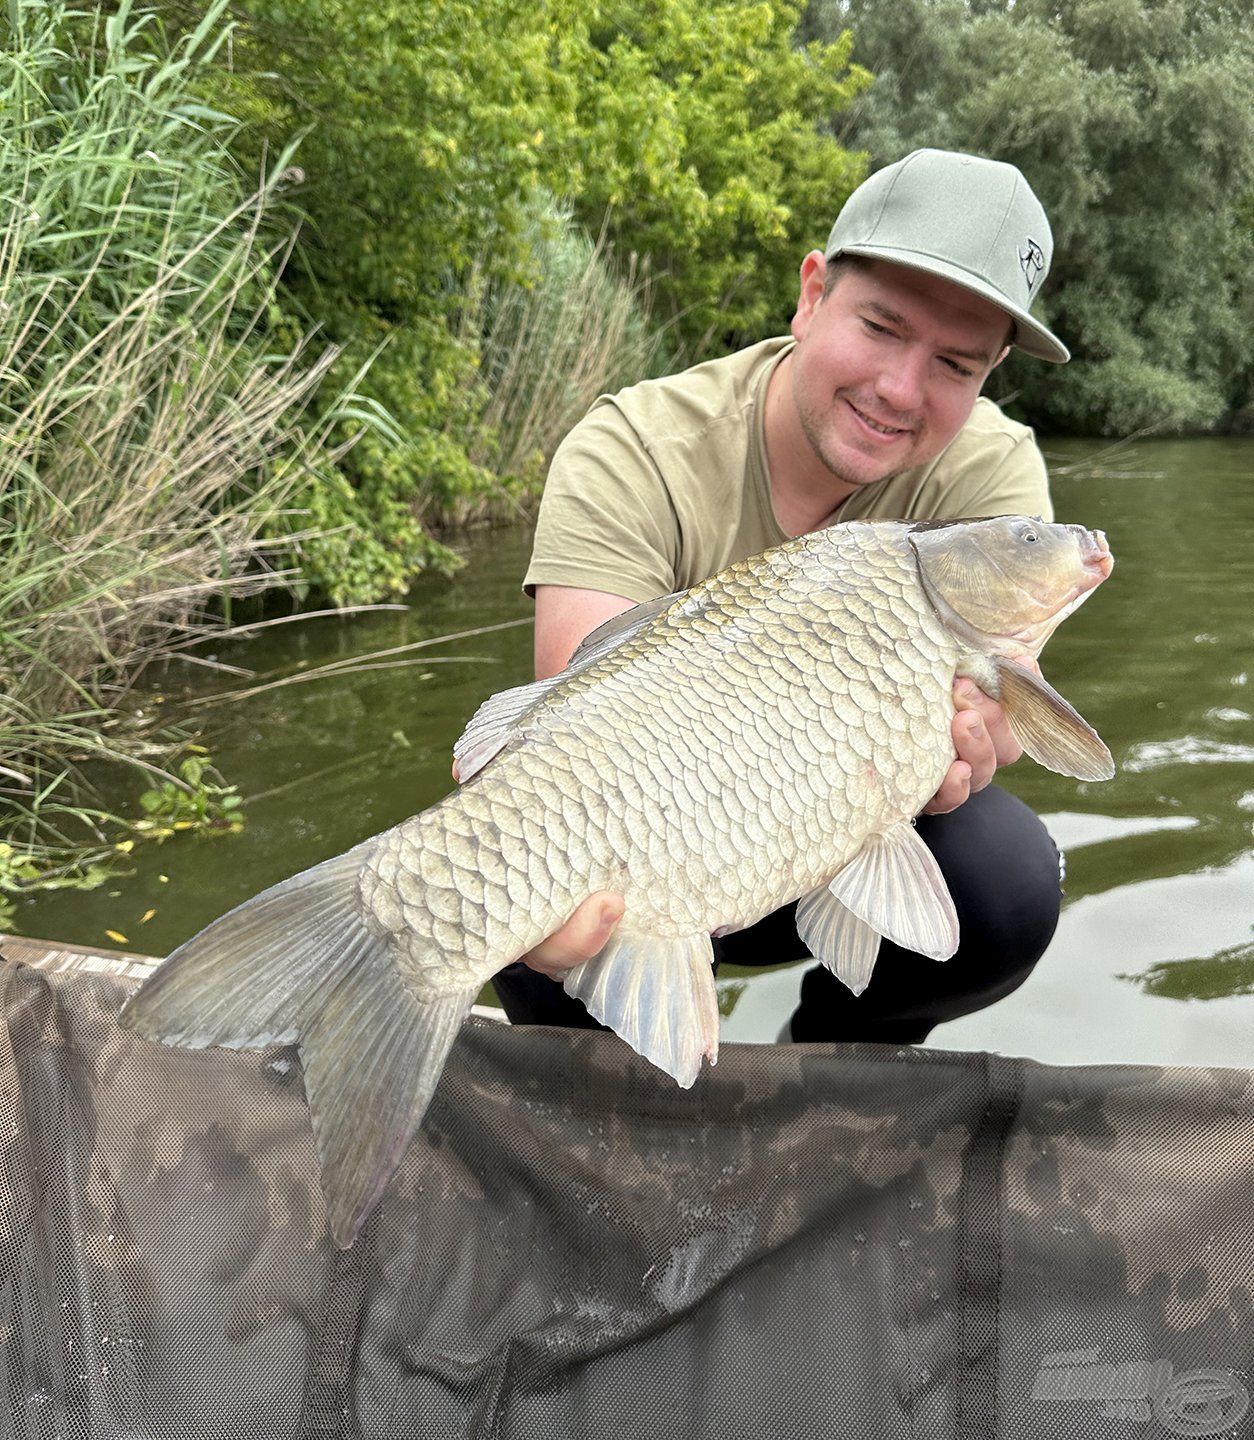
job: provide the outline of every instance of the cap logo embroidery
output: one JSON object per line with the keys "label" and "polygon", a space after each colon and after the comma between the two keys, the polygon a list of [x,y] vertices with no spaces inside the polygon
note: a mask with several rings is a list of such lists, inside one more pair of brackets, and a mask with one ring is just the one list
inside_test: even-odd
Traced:
{"label": "cap logo embroidery", "polygon": [[1045,262],[1043,250],[1037,242],[1029,237],[1026,243],[1026,249],[1018,253],[1019,262],[1024,273],[1030,295],[1044,270]]}

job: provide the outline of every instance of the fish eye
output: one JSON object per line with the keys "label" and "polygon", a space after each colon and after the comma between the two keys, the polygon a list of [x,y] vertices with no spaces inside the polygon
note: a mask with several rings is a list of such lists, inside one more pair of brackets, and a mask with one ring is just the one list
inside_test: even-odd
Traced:
{"label": "fish eye", "polygon": [[1033,530],[1028,530],[1024,532],[1022,537],[1025,543],[1034,544],[1038,542],[1038,536]]}

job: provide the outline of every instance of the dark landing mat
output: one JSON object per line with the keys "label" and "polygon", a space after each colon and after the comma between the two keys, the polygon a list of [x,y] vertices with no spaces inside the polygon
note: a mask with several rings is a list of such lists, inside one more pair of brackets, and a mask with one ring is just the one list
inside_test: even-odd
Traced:
{"label": "dark landing mat", "polygon": [[467,1023],[420,1136],[354,1250],[340,1254],[327,1243],[298,1061],[293,1051],[183,1053],[148,1045],[117,1029],[116,1015],[143,962],[39,955],[15,944],[0,971],[0,1428],[1,1440],[307,1440],[311,1437],[606,1437],[960,1440],[1254,1435],[1254,1071],[1047,1066],[1019,1060],[869,1046],[733,1046],[685,1093],[609,1035]]}

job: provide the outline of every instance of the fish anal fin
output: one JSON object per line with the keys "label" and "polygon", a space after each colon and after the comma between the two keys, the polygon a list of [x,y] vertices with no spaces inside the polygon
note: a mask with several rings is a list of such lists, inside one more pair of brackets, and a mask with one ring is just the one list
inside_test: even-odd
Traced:
{"label": "fish anal fin", "polygon": [[299,1044],[307,1100],[318,1154],[329,1229],[336,1246],[348,1249],[407,1151],[438,1082],[449,1051],[474,998],[475,990],[419,1001],[406,988],[394,966],[382,954],[371,956],[339,993],[332,995],[307,1024]]}
{"label": "fish anal fin", "polygon": [[569,971],[564,980],[565,990],[583,1003],[592,1015],[615,1031],[642,1056],[672,1076],[683,1089],[693,1085],[704,1057],[716,1062],[719,1036],[719,1014],[712,967],[714,949],[707,933],[680,938],[662,937],[620,928],[598,955]]}
{"label": "fish anal fin", "polygon": [[903,822],[882,835],[870,837],[861,850],[830,882],[831,893],[872,929],[907,950],[938,960],[950,959],[958,947],[959,936],[957,916],[946,883],[931,852],[910,824]]}
{"label": "fish anal fin", "polygon": [[996,657],[995,662],[1002,706],[1012,731],[1027,754],[1040,764],[1054,772],[1084,780],[1105,780],[1113,777],[1116,769],[1110,752],[1095,731],[1061,695],[1041,677],[1006,657]]}
{"label": "fish anal fin", "polygon": [[878,954],[881,934],[849,909],[826,885],[801,898],[796,913],[796,922],[799,934],[810,953],[832,972],[856,995],[860,995],[869,983]]}

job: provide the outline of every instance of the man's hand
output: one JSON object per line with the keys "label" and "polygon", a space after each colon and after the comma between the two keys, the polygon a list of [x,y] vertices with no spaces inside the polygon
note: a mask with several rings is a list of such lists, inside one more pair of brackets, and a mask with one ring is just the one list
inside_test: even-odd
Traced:
{"label": "man's hand", "polygon": [[583,902],[561,928],[521,958],[526,965],[560,983],[567,971],[598,953],[606,944],[623,915],[625,907],[623,896],[604,891],[595,893]]}
{"label": "man's hand", "polygon": [[[953,742],[957,756],[936,794],[923,809],[922,813],[932,815],[949,813],[990,783],[997,769],[1018,760],[1023,751],[1011,731],[1002,707],[968,679],[958,679],[954,686],[955,715],[952,726]],[[1017,662],[1039,674],[1039,666],[1033,657],[1021,655],[1014,657]]]}

